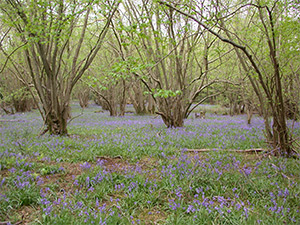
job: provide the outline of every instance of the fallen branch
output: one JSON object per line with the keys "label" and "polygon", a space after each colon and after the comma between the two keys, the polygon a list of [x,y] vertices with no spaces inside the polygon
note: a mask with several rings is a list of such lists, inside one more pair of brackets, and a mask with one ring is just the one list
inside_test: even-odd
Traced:
{"label": "fallen branch", "polygon": [[119,155],[114,157],[101,156],[97,156],[96,159],[99,160],[110,160],[119,159],[123,159],[123,157]]}
{"label": "fallen branch", "polygon": [[14,224],[12,224],[12,223],[8,221],[3,221],[5,222],[0,222],[0,225],[6,225],[10,224],[15,225],[19,225],[23,223],[23,221],[20,221]]}
{"label": "fallen branch", "polygon": [[260,148],[256,149],[247,149],[243,150],[229,149],[187,149],[184,151],[193,152],[205,152],[218,151],[229,152],[246,153],[254,153],[263,152],[267,152],[268,150]]}
{"label": "fallen branch", "polygon": [[[0,120],[0,122],[24,122],[24,120]],[[1,225],[1,224],[0,223],[0,225]]]}

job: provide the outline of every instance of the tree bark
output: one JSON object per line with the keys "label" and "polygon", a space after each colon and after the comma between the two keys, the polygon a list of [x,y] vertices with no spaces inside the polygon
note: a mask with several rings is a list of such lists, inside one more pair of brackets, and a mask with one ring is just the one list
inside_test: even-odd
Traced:
{"label": "tree bark", "polygon": [[[290,157],[292,154],[292,150],[288,130],[286,123],[286,119],[282,89],[279,64],[277,58],[277,50],[275,36],[275,30],[272,12],[267,6],[262,7],[260,6],[253,6],[258,8],[260,18],[265,30],[265,33],[270,53],[270,60],[273,67],[274,80],[267,80],[273,84],[275,88],[275,97],[273,98],[271,91],[264,80],[264,77],[258,63],[255,62],[254,58],[247,49],[246,47],[235,42],[231,39],[226,39],[195,17],[178,9],[170,4],[160,0],[159,3],[166,6],[191,19],[200,25],[222,41],[231,45],[236,49],[241,51],[248,60],[253,69],[256,73],[258,77],[258,81],[260,86],[264,92],[266,99],[264,99],[251,75],[247,74],[256,93],[259,99],[261,104],[266,101],[272,111],[273,121],[272,131],[270,128],[268,115],[266,107],[264,108],[263,113],[267,135],[267,140],[273,148],[276,155],[282,155]],[[267,10],[269,26],[271,27],[271,32],[265,23],[267,19],[263,15],[262,9]],[[269,31],[272,34],[269,37]],[[238,52],[239,59],[241,57]],[[273,8],[275,8],[274,4]]]}

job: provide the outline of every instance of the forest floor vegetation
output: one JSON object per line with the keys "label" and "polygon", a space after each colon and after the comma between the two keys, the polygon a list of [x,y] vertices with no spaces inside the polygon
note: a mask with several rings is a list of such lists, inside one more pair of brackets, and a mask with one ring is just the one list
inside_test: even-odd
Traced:
{"label": "forest floor vegetation", "polygon": [[[183,128],[167,129],[159,117],[148,115],[140,116],[129,114],[122,117],[109,117],[107,112],[95,113],[97,105],[90,105],[82,115],[71,121],[68,129],[71,136],[63,137],[46,135],[38,136],[43,127],[42,120],[37,111],[21,114],[2,116],[0,126],[0,221],[15,224],[229,224],[300,224],[300,158],[274,157],[263,152],[244,154],[223,151],[227,149],[242,150],[256,148],[266,148],[263,120],[256,115],[248,126],[245,115],[231,117],[223,115],[208,114],[205,119],[188,118]],[[292,132],[296,138],[300,138],[300,123],[289,121],[289,126],[293,128]],[[79,115],[81,110],[76,103],[72,108],[73,116]],[[213,149],[208,152],[191,152],[186,149]]]}

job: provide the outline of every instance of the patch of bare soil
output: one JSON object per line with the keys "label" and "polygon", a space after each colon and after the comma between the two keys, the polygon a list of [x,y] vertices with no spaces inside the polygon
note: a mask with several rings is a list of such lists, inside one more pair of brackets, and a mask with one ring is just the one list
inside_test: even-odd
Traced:
{"label": "patch of bare soil", "polygon": [[0,178],[2,180],[1,178],[4,177],[2,178],[7,177],[8,177],[9,173],[8,169],[4,169],[0,171]]}
{"label": "patch of bare soil", "polygon": [[164,212],[159,211],[159,209],[152,208],[151,211],[146,210],[142,213],[140,214],[139,218],[142,222],[143,220],[143,224],[150,225],[154,224],[158,224],[163,223],[167,218],[167,214],[166,216]]}
{"label": "patch of bare soil", "polygon": [[113,157],[115,158],[107,157],[97,157],[98,165],[100,160],[100,165],[102,166],[110,172],[125,173],[132,173],[147,174],[148,179],[150,177],[154,178],[157,176],[156,169],[154,169],[158,167],[158,163],[157,159],[151,158],[144,158],[134,163],[131,163],[122,159],[121,157]]}
{"label": "patch of bare soil", "polygon": [[[18,214],[22,217],[21,218],[20,224],[24,225],[27,224],[31,223],[31,222],[36,220],[37,219],[38,219],[40,213],[40,209],[39,207],[27,206],[23,206],[18,210]],[[14,225],[17,224],[16,222]]]}
{"label": "patch of bare soil", "polygon": [[122,159],[122,157],[105,157],[101,156],[103,157],[98,157],[96,158],[98,163],[98,165],[100,165],[106,169],[111,172],[119,172],[121,173],[135,170],[136,166],[136,165],[130,163]]}
{"label": "patch of bare soil", "polygon": [[54,184],[58,185],[60,191],[68,192],[72,190],[74,185],[73,184],[75,177],[81,174],[82,172],[82,170],[80,166],[82,164],[78,163],[73,163],[63,162],[59,164],[61,165],[60,166],[64,168],[65,173],[58,173],[54,174],[46,175],[43,176],[43,180],[44,182],[42,186],[45,186],[50,184]]}
{"label": "patch of bare soil", "polygon": [[1,220],[0,225],[6,225],[10,224],[15,225],[24,225],[29,224],[37,219],[38,219],[40,213],[40,209],[37,205],[37,207],[33,206],[22,206],[14,212],[12,212],[14,215],[13,219],[10,220],[12,221],[2,221]]}

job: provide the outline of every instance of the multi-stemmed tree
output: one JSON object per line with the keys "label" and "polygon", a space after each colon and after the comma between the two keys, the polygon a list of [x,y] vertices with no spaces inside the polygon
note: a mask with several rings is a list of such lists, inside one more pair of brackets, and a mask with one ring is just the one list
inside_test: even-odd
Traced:
{"label": "multi-stemmed tree", "polygon": [[[119,1],[96,1],[92,0],[84,1],[79,0],[73,1],[56,0],[50,1],[33,1],[4,0],[0,5],[3,21],[5,20],[7,24],[15,34],[18,41],[22,43],[22,50],[27,66],[27,70],[30,75],[31,80],[26,83],[33,85],[41,102],[42,108],[41,113],[46,127],[44,132],[56,135],[67,135],[67,125],[70,114],[70,101],[72,91],[75,85],[92,63],[103,43],[113,16],[119,4]],[[101,20],[101,26],[98,31],[93,31],[94,44],[92,46],[86,38],[86,34],[89,29],[89,23]],[[84,47],[85,49],[84,53],[81,52]]]}
{"label": "multi-stemmed tree", "polygon": [[[120,20],[115,23],[115,29],[116,37],[120,45],[119,50],[124,61],[128,63],[128,73],[130,73],[146,87],[148,93],[154,101],[157,110],[156,113],[161,116],[167,127],[180,127],[184,125],[184,120],[190,113],[194,109],[192,105],[198,99],[200,94],[208,87],[215,83],[217,79],[208,79],[214,64],[218,64],[219,56],[209,58],[210,54],[210,50],[215,43],[215,38],[213,38],[203,29],[199,26],[192,27],[189,23],[189,20],[180,15],[176,14],[174,10],[166,10],[154,2],[144,0],[137,3],[129,0],[123,2],[123,7],[125,11],[124,16]],[[127,50],[130,45],[130,51]]]}
{"label": "multi-stemmed tree", "polygon": [[[284,43],[281,39],[282,24],[295,20],[289,13],[291,2],[270,1],[248,1],[238,4],[231,2],[222,3],[221,1],[211,2],[215,9],[215,15],[212,19],[213,23],[218,25],[222,32],[217,31],[211,24],[211,21],[202,21],[204,14],[192,7],[192,13],[184,8],[179,8],[178,4],[176,5],[164,1],[160,1],[161,4],[185,16],[198,24],[208,31],[220,40],[234,47],[236,52],[237,58],[242,66],[259,100],[262,113],[265,120],[265,128],[267,141],[276,155],[292,155],[292,140],[287,125],[285,102],[285,97],[283,91],[283,81],[286,77],[286,74],[282,74],[283,69],[288,64],[280,63],[285,61],[285,53],[291,50],[290,46]],[[284,39],[287,43],[298,36],[294,32],[294,37],[289,35],[289,39]],[[299,31],[299,25],[294,28]],[[238,27],[233,25],[238,23]],[[273,116],[271,121],[269,116]]]}

